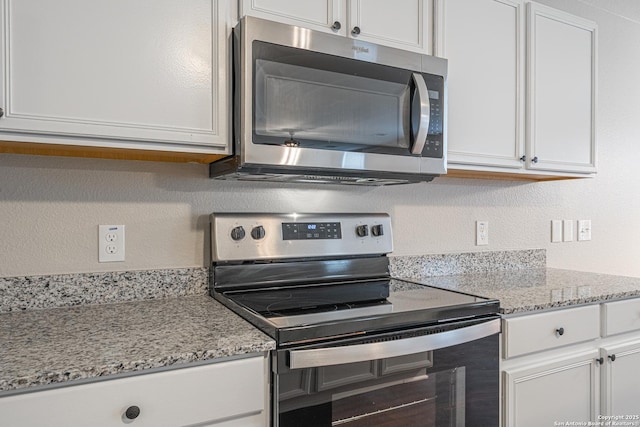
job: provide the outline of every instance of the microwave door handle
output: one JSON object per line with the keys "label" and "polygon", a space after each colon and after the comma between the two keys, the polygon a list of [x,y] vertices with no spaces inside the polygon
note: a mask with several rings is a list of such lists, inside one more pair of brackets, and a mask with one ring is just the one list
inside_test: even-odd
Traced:
{"label": "microwave door handle", "polygon": [[[428,93],[428,88],[422,75],[418,73],[413,73],[412,78],[416,87],[417,91],[416,95],[419,105],[417,106],[419,114],[417,131],[415,133],[414,138],[414,142],[411,149],[411,154],[415,154],[418,155],[422,153],[427,138],[430,119],[430,103]],[[413,121],[413,113],[411,118]]]}
{"label": "microwave door handle", "polygon": [[305,350],[289,350],[289,369],[301,369],[367,361],[407,355],[448,347],[468,342],[495,334],[500,333],[501,329],[500,319],[494,319],[487,322],[435,334],[421,336],[396,340],[348,346],[331,347]]}

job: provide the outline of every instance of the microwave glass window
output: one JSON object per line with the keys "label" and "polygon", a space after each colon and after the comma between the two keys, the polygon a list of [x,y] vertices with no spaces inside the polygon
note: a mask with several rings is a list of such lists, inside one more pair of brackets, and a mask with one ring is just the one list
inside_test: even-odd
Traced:
{"label": "microwave glass window", "polygon": [[[253,143],[331,150],[409,155],[412,144],[411,106],[416,89],[410,71],[379,64],[366,63],[362,61],[262,42],[253,41]],[[428,127],[435,133],[443,131],[434,114],[439,112],[444,82],[425,73],[424,77],[428,82],[433,124]],[[430,134],[428,140],[439,139]]]}
{"label": "microwave glass window", "polygon": [[262,101],[262,109],[257,109],[255,131],[258,137],[272,137],[279,141],[291,140],[318,148],[322,147],[357,150],[360,145],[408,148],[410,143],[402,118],[408,112],[409,88],[402,84],[262,60],[256,60],[256,94]]}

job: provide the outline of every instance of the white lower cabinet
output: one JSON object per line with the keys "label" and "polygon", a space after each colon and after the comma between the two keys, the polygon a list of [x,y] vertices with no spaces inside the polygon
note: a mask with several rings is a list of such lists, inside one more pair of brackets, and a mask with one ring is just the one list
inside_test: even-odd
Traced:
{"label": "white lower cabinet", "polygon": [[[611,415],[640,416],[640,339],[638,341],[604,347],[601,353],[603,359],[602,374],[602,388],[601,413],[605,415]],[[634,422],[640,422],[640,419],[635,419]]]}
{"label": "white lower cabinet", "polygon": [[569,422],[582,423],[604,421],[600,416],[623,416],[627,422],[640,423],[640,323],[636,321],[640,310],[640,297],[625,300],[512,317],[508,316],[503,320],[502,401],[503,414],[502,427],[551,426]]}
{"label": "white lower cabinet", "polygon": [[529,427],[552,426],[557,422],[574,421],[587,421],[596,419],[598,411],[599,370],[597,365],[598,351],[594,350],[585,353],[562,359],[552,360],[539,364],[504,370],[505,416],[505,426]]}
{"label": "white lower cabinet", "polygon": [[264,427],[268,425],[268,387],[266,379],[266,358],[261,356],[168,371],[28,393],[0,398],[0,425],[23,427],[59,426],[72,427],[101,427],[130,425],[136,427],[214,426],[219,427]]}

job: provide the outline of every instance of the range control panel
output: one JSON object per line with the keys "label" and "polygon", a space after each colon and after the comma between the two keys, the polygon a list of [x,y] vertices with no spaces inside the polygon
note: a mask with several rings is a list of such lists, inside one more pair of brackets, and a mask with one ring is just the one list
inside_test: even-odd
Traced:
{"label": "range control panel", "polygon": [[211,254],[213,262],[262,260],[269,259],[385,254],[390,253],[393,249],[390,218],[388,214],[252,214],[213,213],[211,217]]}

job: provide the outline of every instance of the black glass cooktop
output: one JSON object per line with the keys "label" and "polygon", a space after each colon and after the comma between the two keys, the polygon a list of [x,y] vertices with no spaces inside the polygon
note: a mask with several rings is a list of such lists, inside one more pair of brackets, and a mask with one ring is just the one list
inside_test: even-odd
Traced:
{"label": "black glass cooktop", "polygon": [[364,334],[417,326],[421,326],[498,313],[499,301],[395,279],[382,279],[328,284],[321,284],[254,290],[215,292],[214,297],[224,303],[250,322],[274,338],[279,345],[327,339],[352,334]]}

